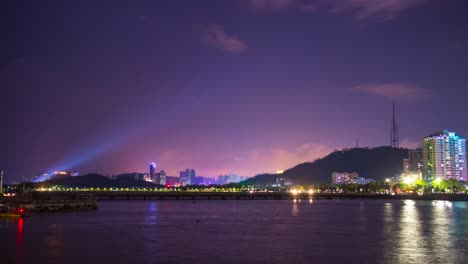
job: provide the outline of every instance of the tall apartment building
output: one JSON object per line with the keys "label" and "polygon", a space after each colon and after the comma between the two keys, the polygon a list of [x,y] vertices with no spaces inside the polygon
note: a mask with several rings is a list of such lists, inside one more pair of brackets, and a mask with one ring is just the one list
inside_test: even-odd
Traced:
{"label": "tall apartment building", "polygon": [[409,150],[408,153],[408,157],[407,159],[403,159],[403,171],[404,173],[411,172],[422,172],[423,166],[423,160],[422,149],[415,149],[413,150]]}
{"label": "tall apartment building", "polygon": [[149,173],[151,181],[155,182],[153,181],[155,181],[156,171],[156,164],[155,162],[151,162],[150,165],[149,169]]}
{"label": "tall apartment building", "polygon": [[184,171],[180,171],[179,178],[180,176],[180,182],[182,186],[190,185],[195,184],[196,173],[194,169],[187,169]]}
{"label": "tall apartment building", "polygon": [[467,181],[466,152],[466,140],[455,133],[444,130],[445,131],[438,132],[423,139],[423,179],[430,181],[438,178],[447,179],[453,179]]}

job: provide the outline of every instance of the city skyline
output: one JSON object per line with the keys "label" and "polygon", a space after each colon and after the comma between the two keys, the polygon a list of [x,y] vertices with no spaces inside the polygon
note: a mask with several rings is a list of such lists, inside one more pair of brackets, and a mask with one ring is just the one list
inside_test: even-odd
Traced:
{"label": "city skyline", "polygon": [[[427,164],[429,154],[425,154],[426,159],[423,163],[423,152],[428,152],[429,145],[427,144],[429,139],[444,139],[439,143],[443,144],[445,137],[450,138],[450,143],[455,139],[456,144],[452,147],[452,143],[440,148],[438,151],[441,152],[449,151],[453,157],[446,161],[442,162],[443,159],[440,153],[436,159],[441,159],[442,164],[448,162],[455,157],[460,161],[451,165],[454,167],[449,170],[457,171],[459,166],[461,166],[460,170],[464,170],[467,156],[466,148],[467,148],[465,138],[458,135],[454,132],[450,132],[447,130],[435,131],[431,136],[426,136],[421,139],[421,145],[414,148],[408,148],[408,158],[402,159],[403,173],[423,173],[423,166]],[[240,175],[234,172],[230,172],[226,174],[212,175],[201,176],[195,173],[195,169],[187,169],[179,171],[179,175],[166,175],[175,178],[179,178],[182,186],[189,185],[193,183],[197,177],[216,180],[225,177],[225,184],[231,182],[239,182],[243,180],[263,174],[282,174],[284,171],[266,171],[252,175]],[[156,182],[160,182],[159,178],[162,172],[165,181],[166,174],[163,168],[157,173],[156,161],[149,164],[149,172],[133,171],[124,171],[113,174],[102,174],[111,177],[120,175],[131,174],[147,175],[148,179],[145,178],[146,181]],[[66,175],[77,176],[81,174],[77,171],[66,171],[60,170],[58,171],[53,171],[34,176],[35,181],[44,181],[55,175]],[[443,174],[433,172],[434,176],[427,176],[427,168],[425,168],[425,179],[430,181],[436,178],[447,178],[444,172]],[[394,148],[403,148],[393,146],[394,140],[393,135],[388,146]],[[460,180],[466,180],[466,172],[465,170],[463,176],[456,178]],[[367,148],[357,145],[353,148]],[[433,160],[437,154],[430,154]],[[308,161],[304,161],[294,165],[298,165]],[[237,177],[237,180],[232,180],[233,176]],[[83,173],[88,175],[89,172]],[[342,148],[345,150],[350,148]],[[295,167],[293,166],[287,169]]]}
{"label": "city skyline", "polygon": [[300,163],[322,157],[336,149],[351,148],[358,144],[363,147],[389,145],[392,115],[391,106],[395,102],[400,147],[421,147],[422,138],[436,131],[447,129],[468,137],[468,75],[468,19],[464,12],[468,7],[466,1],[385,1],[382,6],[370,1],[352,1],[348,2],[303,0],[278,1],[232,0],[220,1],[204,0],[199,1],[142,1],[138,3],[82,1],[80,9],[73,2],[60,5],[32,2],[15,3],[6,17],[8,36],[3,48],[0,72],[4,94],[1,104],[2,135],[0,145],[0,168],[11,181],[33,176],[41,172],[59,170],[93,172],[107,174],[147,170],[150,161],[162,164],[166,174],[176,176],[181,169],[195,168],[198,174],[213,177],[235,173],[252,176],[259,173],[283,170]]}

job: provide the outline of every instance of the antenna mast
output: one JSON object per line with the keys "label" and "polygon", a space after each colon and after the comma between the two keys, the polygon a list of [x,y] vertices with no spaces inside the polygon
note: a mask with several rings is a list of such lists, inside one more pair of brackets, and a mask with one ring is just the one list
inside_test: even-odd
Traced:
{"label": "antenna mast", "polygon": [[399,142],[398,127],[396,122],[395,107],[395,103],[393,103],[392,116],[392,120],[391,139],[391,146],[395,148],[399,148]]}
{"label": "antenna mast", "polygon": [[3,169],[0,174],[0,195],[3,194]]}

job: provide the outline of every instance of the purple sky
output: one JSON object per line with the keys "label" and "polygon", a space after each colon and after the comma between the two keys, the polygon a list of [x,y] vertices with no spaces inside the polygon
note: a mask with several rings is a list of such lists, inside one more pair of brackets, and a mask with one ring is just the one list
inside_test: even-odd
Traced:
{"label": "purple sky", "polygon": [[0,167],[9,179],[18,179],[57,169],[108,174],[137,171],[146,172],[151,161],[172,175],[185,168],[195,168],[198,175],[211,176],[233,172],[245,175],[282,170],[301,162],[313,160],[334,150],[354,146],[358,136],[362,147],[389,145],[391,102],[396,100],[401,142],[404,147],[417,147],[422,137],[437,130],[448,129],[468,137],[468,5],[466,0],[239,0],[94,1],[6,1],[6,37],[2,44],[0,72],[1,90],[1,110]]}

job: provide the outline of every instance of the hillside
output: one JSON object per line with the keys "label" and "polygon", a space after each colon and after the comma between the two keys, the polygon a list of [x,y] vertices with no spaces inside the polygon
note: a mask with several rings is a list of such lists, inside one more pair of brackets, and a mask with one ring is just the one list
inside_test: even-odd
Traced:
{"label": "hillside", "polygon": [[87,175],[79,176],[71,177],[73,176],[63,177],[57,178],[42,182],[38,183],[34,183],[35,186],[46,187],[55,185],[67,188],[71,187],[76,189],[76,187],[81,188],[87,187],[88,188],[105,188],[116,187],[120,188],[127,187],[146,187],[153,188],[159,186],[145,181],[140,180],[136,180],[130,176],[126,177],[125,176],[119,177],[115,179],[110,179],[104,176],[97,174],[89,174]]}
{"label": "hillside", "polygon": [[[384,180],[385,178],[394,176],[402,172],[402,159],[407,158],[408,154],[408,149],[385,147],[377,147],[375,148],[359,148],[347,149],[339,151],[335,151],[323,158],[310,162],[303,163],[285,171],[280,177],[292,179],[295,184],[331,184],[331,173],[335,171],[342,172],[358,172],[361,177],[370,178],[376,180]],[[263,174],[248,180],[244,184],[250,184],[261,185],[274,183],[279,175],[275,175]]]}

